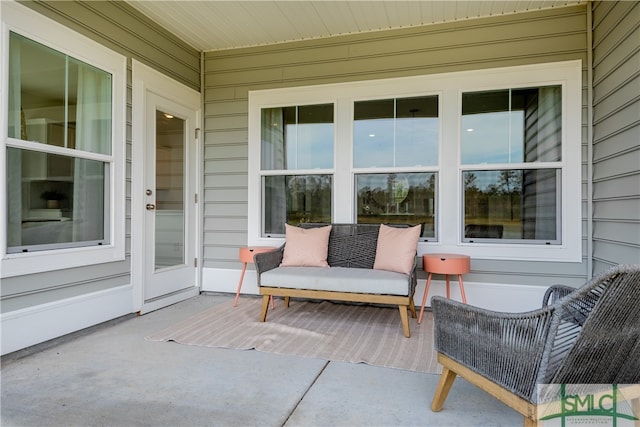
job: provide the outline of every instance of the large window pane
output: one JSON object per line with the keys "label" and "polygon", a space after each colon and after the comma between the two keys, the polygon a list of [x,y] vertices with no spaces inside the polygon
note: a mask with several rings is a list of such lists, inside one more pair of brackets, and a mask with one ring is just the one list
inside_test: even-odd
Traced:
{"label": "large window pane", "polygon": [[435,238],[436,186],[436,173],[386,173],[382,174],[356,174],[357,209],[357,223],[364,223],[423,224],[422,238]]}
{"label": "large window pane", "polygon": [[333,167],[334,131],[333,104],[322,104],[293,107],[266,108],[261,110],[261,170],[269,170],[329,169]]}
{"label": "large window pane", "polygon": [[12,32],[10,38],[9,82],[9,112],[8,135],[13,138],[39,142],[45,144],[103,154],[111,154],[112,93],[110,74]]}
{"label": "large window pane", "polygon": [[436,165],[438,158],[439,128],[438,115],[438,97],[434,96],[366,101],[359,101],[354,103],[354,143],[353,147],[354,157],[354,167],[358,168],[375,167],[403,167]]}
{"label": "large window pane", "polygon": [[263,207],[264,228],[262,233],[266,236],[279,236],[285,233],[285,222],[292,225],[309,222],[331,223],[332,219],[332,175],[280,175],[263,177],[263,192],[264,196]]}
{"label": "large window pane", "polygon": [[[9,82],[9,113],[8,136],[12,138],[35,141],[56,146],[66,146],[65,135],[65,129],[67,121],[66,96],[66,56],[52,49],[14,33],[10,33]],[[33,128],[44,127],[48,124],[53,124],[58,128],[55,137]]]}
{"label": "large window pane", "polygon": [[501,239],[535,241],[552,244],[559,243],[561,238],[559,230],[560,217],[559,210],[559,195],[561,182],[560,169],[518,170],[476,170],[463,172],[464,192],[464,240],[469,241],[477,241],[481,239]]}
{"label": "large window pane", "polygon": [[156,187],[155,206],[155,270],[183,264],[185,260],[185,143],[187,139],[185,120],[156,109],[156,144],[155,189]]}
{"label": "large window pane", "polygon": [[562,108],[560,85],[536,88],[512,89],[483,92],[463,93],[462,98],[461,139],[461,164],[479,164],[549,162],[561,160]]}
{"label": "large window pane", "polygon": [[107,168],[104,163],[92,160],[80,159],[13,148],[8,148],[7,167],[8,222],[7,231],[9,252],[23,252],[73,246],[80,246],[107,242],[104,218],[107,200],[105,190]]}
{"label": "large window pane", "polygon": [[396,149],[395,166],[426,166],[437,165],[438,161],[439,128],[438,111],[438,96],[405,98],[396,100]]}
{"label": "large window pane", "polygon": [[[74,100],[72,89],[69,94],[71,126],[75,117],[76,129],[76,149],[103,154],[111,154],[111,75],[103,71],[71,58],[69,61],[71,69],[77,69],[77,77],[69,82],[70,88],[77,87]],[[73,103],[75,103],[75,116],[73,114]]]}
{"label": "large window pane", "polygon": [[354,167],[388,167],[394,165],[394,99],[389,100],[363,101],[354,103],[354,140],[353,144],[354,156],[353,161]]}

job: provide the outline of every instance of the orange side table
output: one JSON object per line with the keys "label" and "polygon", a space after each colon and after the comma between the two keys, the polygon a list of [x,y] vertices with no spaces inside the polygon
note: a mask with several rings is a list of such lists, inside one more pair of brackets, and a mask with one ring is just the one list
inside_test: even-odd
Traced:
{"label": "orange side table", "polygon": [[[239,260],[244,263],[243,266],[235,297],[233,307],[237,306],[237,303],[239,298],[242,285],[248,262],[249,264],[254,262],[253,258],[255,254],[263,252],[273,251],[278,248],[274,247],[266,246],[254,246],[252,247],[243,247],[239,249]],[[273,296],[271,297],[272,308],[274,308]]]}
{"label": "orange side table", "polygon": [[447,298],[450,298],[450,284],[449,275],[457,275],[463,303],[467,303],[462,278],[462,274],[470,272],[470,256],[464,255],[443,253],[423,254],[423,270],[429,273],[422,301],[422,305],[418,322],[420,324],[422,319],[427,297],[433,274],[444,274],[446,279],[446,292]]}

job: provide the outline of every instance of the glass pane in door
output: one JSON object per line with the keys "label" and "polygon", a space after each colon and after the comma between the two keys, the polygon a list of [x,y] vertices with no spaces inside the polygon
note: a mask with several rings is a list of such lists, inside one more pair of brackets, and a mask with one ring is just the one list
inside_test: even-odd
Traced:
{"label": "glass pane in door", "polygon": [[155,229],[155,270],[185,263],[185,226],[184,222],[185,204],[185,154],[185,121],[170,114],[156,109],[156,166]]}

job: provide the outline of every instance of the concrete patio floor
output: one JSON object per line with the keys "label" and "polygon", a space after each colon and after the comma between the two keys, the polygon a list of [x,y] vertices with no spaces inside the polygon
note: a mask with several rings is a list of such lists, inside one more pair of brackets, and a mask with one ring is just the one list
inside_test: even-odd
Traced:
{"label": "concrete patio floor", "polygon": [[400,370],[259,352],[196,347],[167,342],[148,342],[144,337],[232,297],[219,294],[204,294],[143,316],[116,320],[63,338],[3,357],[1,372],[1,426],[522,426],[522,416],[460,378],[456,379],[442,412],[436,414],[430,410],[430,404],[439,376]]}

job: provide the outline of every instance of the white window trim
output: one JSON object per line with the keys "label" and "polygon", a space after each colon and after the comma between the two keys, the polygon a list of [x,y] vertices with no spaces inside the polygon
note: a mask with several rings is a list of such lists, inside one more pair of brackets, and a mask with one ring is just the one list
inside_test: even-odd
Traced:
{"label": "white window trim", "polygon": [[[438,168],[437,242],[420,242],[417,253],[442,252],[463,253],[479,259],[522,260],[581,262],[581,155],[582,65],[580,60],[410,77],[314,86],[253,91],[249,92],[248,167],[248,245],[276,246],[285,242],[283,238],[261,238],[260,127],[261,109],[270,107],[334,102],[336,106],[334,164],[335,168],[334,183],[333,222],[355,222],[353,191],[334,191],[341,188],[353,188],[355,171],[352,166],[352,132],[353,102],[357,100],[395,98],[434,94],[439,95],[440,141]],[[462,208],[461,177],[459,164],[461,101],[463,92],[523,87],[533,87],[560,84],[563,88],[562,161],[557,163],[562,169],[562,243],[557,245],[482,243],[463,243],[461,222]]]}
{"label": "white window trim", "polygon": [[0,119],[0,176],[2,180],[2,187],[6,189],[6,156],[8,100],[8,64],[9,32],[13,31],[56,50],[111,73],[113,81],[112,114],[113,160],[109,183],[110,193],[110,210],[105,219],[111,223],[108,245],[72,248],[13,254],[7,254],[6,217],[7,207],[6,191],[0,191],[0,243],[1,259],[0,277],[8,277],[123,260],[125,256],[125,187],[126,101],[126,57],[125,57],[70,29],[13,1],[1,1],[0,6],[0,43],[2,79],[0,93],[1,110]]}

